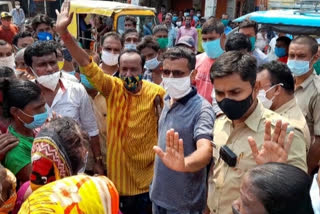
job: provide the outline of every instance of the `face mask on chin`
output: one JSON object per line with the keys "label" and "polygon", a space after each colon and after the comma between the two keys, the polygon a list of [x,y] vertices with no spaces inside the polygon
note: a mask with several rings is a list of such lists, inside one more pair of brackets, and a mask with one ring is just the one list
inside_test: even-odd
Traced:
{"label": "face mask on chin", "polygon": [[220,108],[224,113],[230,120],[239,120],[248,110],[251,106],[253,102],[252,93],[254,92],[251,92],[249,96],[243,100],[239,101],[233,100],[234,99],[225,98],[217,103]]}
{"label": "face mask on chin", "polygon": [[259,100],[265,108],[270,109],[273,103],[273,101],[275,97],[274,95],[271,99],[268,99],[266,95],[267,95],[267,93],[277,86],[279,85],[282,86],[284,85],[281,83],[279,84],[274,85],[271,87],[266,91],[262,89],[263,90],[259,90],[258,97]]}

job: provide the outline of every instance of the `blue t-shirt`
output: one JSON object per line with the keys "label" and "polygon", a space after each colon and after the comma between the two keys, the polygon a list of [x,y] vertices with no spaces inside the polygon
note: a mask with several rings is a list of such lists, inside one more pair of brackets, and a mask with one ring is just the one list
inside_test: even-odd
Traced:
{"label": "blue t-shirt", "polygon": [[[164,107],[159,122],[159,133],[158,144],[164,152],[166,149],[166,135],[167,131],[173,128],[183,140],[185,157],[196,151],[196,144],[199,139],[207,139],[211,141],[213,137],[213,126],[215,118],[212,106],[205,99],[198,95],[196,89],[193,88],[189,94],[175,103],[170,108],[170,100],[168,96],[165,98]],[[184,173],[174,171],[168,168],[162,163],[161,159],[157,156],[155,162],[153,182],[150,189],[150,197],[153,203],[168,210],[177,211],[180,213],[191,211],[201,211],[205,208],[206,202],[206,167],[194,173]]]}

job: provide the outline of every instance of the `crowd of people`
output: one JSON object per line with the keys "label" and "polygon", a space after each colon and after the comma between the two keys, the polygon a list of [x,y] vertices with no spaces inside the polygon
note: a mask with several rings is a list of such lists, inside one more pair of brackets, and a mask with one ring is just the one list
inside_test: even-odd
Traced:
{"label": "crowd of people", "polygon": [[175,214],[307,214],[320,213],[319,171],[320,153],[320,79],[319,75],[320,46],[315,37],[301,35],[292,36],[281,32],[271,32],[248,19],[239,24],[237,32],[230,33],[234,28],[227,16],[203,18],[200,11],[194,9],[169,13],[163,5],[157,15],[160,24],[137,31],[137,19],[133,16],[125,16],[123,33],[115,32],[100,16],[95,16],[90,26],[84,21],[86,16],[79,16],[80,29],[85,37],[94,38],[93,45],[85,39],[76,39],[67,31],[73,17],[70,13],[70,0],[65,0],[55,21],[45,15],[39,14],[31,18],[27,25],[19,1],[11,13],[1,12],[0,41],[0,213],[42,213]]}

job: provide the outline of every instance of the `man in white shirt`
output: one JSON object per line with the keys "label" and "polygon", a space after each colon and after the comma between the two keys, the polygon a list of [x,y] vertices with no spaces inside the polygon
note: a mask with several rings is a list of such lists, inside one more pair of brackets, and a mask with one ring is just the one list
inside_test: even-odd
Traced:
{"label": "man in white shirt", "polygon": [[80,124],[83,130],[87,132],[90,137],[90,145],[95,158],[94,171],[99,174],[105,174],[102,165],[103,158],[101,155],[99,140],[99,133],[92,106],[88,95],[84,87],[79,83],[73,82],[65,78],[61,78],[62,76],[57,64],[57,55],[55,43],[48,41],[43,42],[37,42],[27,48],[25,51],[24,59],[27,66],[28,72],[36,76],[36,81],[39,85],[46,100],[49,113],[55,112],[59,115],[72,118]]}

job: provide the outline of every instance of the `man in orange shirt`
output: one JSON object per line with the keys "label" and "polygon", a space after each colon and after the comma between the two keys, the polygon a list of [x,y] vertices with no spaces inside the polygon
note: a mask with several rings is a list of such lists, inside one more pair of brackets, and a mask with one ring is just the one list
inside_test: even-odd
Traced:
{"label": "man in orange shirt", "polygon": [[1,21],[2,25],[0,27],[0,39],[5,41],[11,44],[12,44],[13,37],[19,32],[18,27],[13,24],[12,23],[12,16],[10,13],[6,12],[1,12]]}

